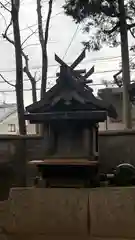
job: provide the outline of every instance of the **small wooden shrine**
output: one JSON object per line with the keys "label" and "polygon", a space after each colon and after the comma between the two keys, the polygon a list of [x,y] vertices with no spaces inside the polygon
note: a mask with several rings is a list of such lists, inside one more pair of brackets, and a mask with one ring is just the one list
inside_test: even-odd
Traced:
{"label": "small wooden shrine", "polygon": [[95,71],[93,66],[87,73],[83,70],[74,70],[76,66],[80,63],[85,56],[85,51],[83,51],[70,67],[55,54],[55,59],[60,65],[60,73],[56,75],[58,76],[56,83],[50,90],[46,92],[44,99],[41,100],[27,107],[26,110],[25,118],[33,124],[44,124],[44,141],[45,159],[33,161],[30,163],[36,164],[42,172],[44,178],[65,179],[71,180],[75,178],[81,179],[85,178],[87,179],[92,179],[98,174],[98,123],[106,120],[107,114],[111,117],[115,118],[117,115],[113,106],[109,106],[103,101],[95,97],[91,88],[87,84],[93,81],[86,79]]}

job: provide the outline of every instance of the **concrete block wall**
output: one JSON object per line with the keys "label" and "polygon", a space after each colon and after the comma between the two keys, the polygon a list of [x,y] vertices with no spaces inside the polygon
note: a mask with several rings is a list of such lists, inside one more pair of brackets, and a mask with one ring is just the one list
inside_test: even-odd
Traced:
{"label": "concrete block wall", "polygon": [[50,240],[57,239],[62,240],[75,239],[73,240],[82,239],[96,239],[94,240],[107,239],[121,240],[128,239],[135,239],[135,188],[114,188],[80,189],[39,189],[29,188],[25,189],[21,188],[11,190],[9,200],[0,204],[0,240],[34,240]]}
{"label": "concrete block wall", "polygon": [[[100,162],[103,168],[107,168],[116,166],[114,165],[121,162],[126,161],[133,163],[135,166],[135,149],[134,145],[135,139],[135,130],[125,130],[123,131],[110,131],[100,132],[99,135],[99,148]],[[2,163],[3,164],[6,164],[10,162],[13,162],[16,157],[19,146],[23,140],[24,141],[26,142],[26,150],[27,160],[32,159],[40,159],[44,158],[44,148],[45,142],[41,137],[37,136],[23,136],[15,135],[17,136],[5,135],[0,135],[0,167]]]}
{"label": "concrete block wall", "polygon": [[127,162],[133,164],[135,167],[135,149],[134,145],[135,139],[135,131],[131,130],[126,130],[122,131],[111,131],[101,132],[99,135],[99,159],[100,163],[101,171],[106,172],[108,172],[115,168],[118,164],[125,162]]}
{"label": "concrete block wall", "polygon": [[[37,136],[22,136],[0,135],[0,194],[0,200],[7,199],[9,192],[9,188],[13,186],[19,186],[18,182],[17,173],[20,177],[20,174],[23,168],[20,162],[20,153],[22,156],[22,152],[17,149],[20,149],[21,142],[25,140],[26,144],[26,161],[37,159],[44,159],[44,143],[41,137]],[[135,140],[135,131],[132,130],[128,131],[113,131],[101,132],[99,135],[99,153],[100,171],[105,172],[111,172],[113,168],[114,168],[119,164],[125,162],[132,163],[135,167],[135,148],[134,144]],[[24,168],[27,173],[27,185],[31,187],[33,183],[33,179],[37,173],[37,169],[33,166],[33,168],[29,166],[30,167]],[[4,185],[3,184],[4,181]],[[4,186],[4,190],[3,187]]]}

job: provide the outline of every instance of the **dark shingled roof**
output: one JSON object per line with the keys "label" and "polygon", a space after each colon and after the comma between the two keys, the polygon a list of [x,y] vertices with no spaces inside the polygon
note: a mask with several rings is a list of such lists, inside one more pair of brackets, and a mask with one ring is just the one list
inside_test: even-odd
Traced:
{"label": "dark shingled roof", "polygon": [[61,70],[60,76],[56,83],[50,90],[46,92],[44,99],[41,99],[41,100],[26,107],[26,111],[30,113],[39,113],[44,111],[48,111],[48,109],[50,109],[61,100],[67,101],[71,101],[71,106],[73,100],[79,103],[81,108],[88,110],[94,109],[95,111],[98,110],[105,110],[108,114],[109,117],[116,118],[117,114],[115,109],[112,105],[105,101],[95,97],[92,89],[86,85],[84,81],[81,81],[81,75],[79,79],[75,76],[70,68],[64,66]]}

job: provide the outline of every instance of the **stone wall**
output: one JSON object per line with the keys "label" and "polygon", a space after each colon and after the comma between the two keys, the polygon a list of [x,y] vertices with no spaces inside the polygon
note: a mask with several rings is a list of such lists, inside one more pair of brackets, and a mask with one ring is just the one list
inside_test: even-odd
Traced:
{"label": "stone wall", "polygon": [[0,201],[0,240],[42,240],[40,239],[55,240],[57,239],[62,240],[80,240],[85,239],[94,240],[92,239],[98,240],[109,239],[118,240],[135,239],[135,209],[134,205],[135,201],[135,188],[113,188],[85,189],[53,189],[21,188],[11,189],[8,201],[1,203]]}
{"label": "stone wall", "polygon": [[[40,136],[21,136],[1,135],[0,138],[0,192],[3,192],[0,195],[0,200],[7,199],[10,187],[13,186],[25,186],[19,183],[20,179],[17,179],[26,172],[27,178],[27,183],[30,187],[33,183],[33,179],[36,174],[36,167],[25,167],[25,158],[23,158],[21,147],[22,143],[26,142],[26,157],[27,161],[31,159],[31,160],[36,159],[44,159],[44,147],[45,143]],[[100,170],[103,172],[111,172],[114,167],[120,163],[125,162],[133,163],[131,164],[135,165],[135,131],[107,131],[105,132],[100,132],[99,137],[99,152]]]}
{"label": "stone wall", "polygon": [[[135,165],[135,131],[133,130],[131,131],[110,131],[100,132],[99,135],[99,151],[101,168],[105,171],[107,171],[113,168],[118,164],[124,162],[129,162]],[[9,135],[0,135],[0,167],[8,163],[12,163],[16,160],[14,159],[17,158],[16,161],[19,162],[20,147],[23,140],[26,144],[26,155],[27,160],[42,159],[43,159],[45,155],[44,152],[44,147],[45,143],[43,139],[39,136],[23,136],[15,135],[17,136]]]}
{"label": "stone wall", "polygon": [[111,131],[101,132],[99,136],[99,158],[101,166],[101,169],[105,172],[111,171],[114,168],[119,164],[125,162],[131,163],[131,164],[135,165],[135,131],[130,131],[132,130],[128,131]]}
{"label": "stone wall", "polygon": [[[99,157],[101,169],[104,171],[109,171],[113,168],[120,163],[127,162],[131,163],[135,166],[135,131],[106,131],[104,132],[100,132],[99,137]],[[30,159],[40,159],[44,158],[44,141],[39,137],[35,137],[37,138],[31,138],[26,140],[27,150],[27,158]]]}

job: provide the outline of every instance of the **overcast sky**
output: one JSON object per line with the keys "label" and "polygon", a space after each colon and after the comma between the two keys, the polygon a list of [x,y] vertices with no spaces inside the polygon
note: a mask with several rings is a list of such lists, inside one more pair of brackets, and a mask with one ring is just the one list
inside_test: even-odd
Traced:
{"label": "overcast sky", "polygon": [[[57,64],[54,59],[54,53],[56,53],[68,63],[72,63],[74,60],[80,53],[82,49],[82,41],[87,39],[88,36],[83,34],[81,30],[82,26],[77,27],[70,17],[65,16],[61,7],[65,0],[55,0],[53,8],[49,34],[48,53],[49,60],[48,81],[48,87],[52,86],[55,82],[55,76],[59,66]],[[101,51],[97,52],[89,52],[85,59],[80,67],[88,69],[94,65],[95,65],[95,74],[92,75],[93,83],[96,84],[100,84],[102,81],[102,79],[108,80],[112,80],[115,70],[119,69],[120,56],[121,54],[120,47],[111,49],[105,46]],[[22,0],[22,4],[20,14],[20,24],[22,43],[28,35],[33,31],[37,30],[37,22],[36,7],[35,0]],[[8,80],[14,83],[15,79],[15,69],[14,48],[11,44],[7,42],[0,36],[0,71],[4,76]],[[37,71],[40,76],[41,64],[40,47],[38,39],[38,33],[32,36],[24,45],[25,51],[29,56],[30,61],[29,62],[31,70],[33,74]],[[0,93],[0,100],[4,99],[8,102],[15,102],[16,98],[15,96],[15,92],[5,92],[5,94]],[[31,91],[25,91],[24,96],[25,101],[25,105],[30,104],[32,100],[31,97]],[[0,90],[14,90],[14,88],[10,86],[5,83],[1,83],[2,79],[0,79]],[[3,33],[5,26],[5,22],[0,15],[0,35]],[[27,81],[27,76],[24,76],[24,89],[30,89],[31,87],[29,81]],[[43,10],[44,21],[46,19],[47,9],[48,5],[46,4]],[[95,86],[93,86],[95,93],[98,88],[105,87],[99,85]],[[12,39],[12,27],[9,31],[9,35]],[[5,13],[6,15],[7,23],[9,18],[9,14]],[[129,41],[129,45],[134,41],[130,38]],[[40,88],[40,81],[37,87]]]}

